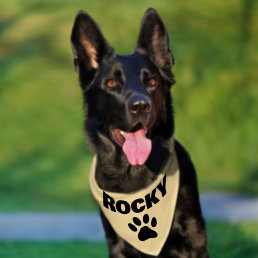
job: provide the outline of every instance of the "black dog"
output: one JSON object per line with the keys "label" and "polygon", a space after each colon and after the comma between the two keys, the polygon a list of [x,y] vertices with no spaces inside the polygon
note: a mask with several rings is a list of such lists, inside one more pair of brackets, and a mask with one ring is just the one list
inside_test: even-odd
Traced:
{"label": "black dog", "polygon": [[[195,170],[188,154],[180,144],[173,139],[174,123],[170,89],[175,81],[171,70],[174,60],[170,50],[167,31],[158,13],[154,9],[150,9],[144,14],[134,54],[126,56],[116,55],[104,37],[95,21],[86,13],[81,11],[77,14],[74,24],[71,37],[75,68],[79,75],[79,79],[83,94],[86,113],[85,130],[92,148],[97,155],[96,180],[100,188],[106,191],[121,193],[130,193],[145,188],[155,180],[166,163],[170,154],[175,150],[177,156],[180,172],[179,190],[173,222],[166,241],[158,257],[208,257],[207,248],[207,239],[204,222],[201,211]],[[143,253],[134,248],[116,233],[103,213],[101,212],[102,221],[106,232],[110,257],[138,257],[155,257]],[[156,225],[156,220],[151,222]]]}

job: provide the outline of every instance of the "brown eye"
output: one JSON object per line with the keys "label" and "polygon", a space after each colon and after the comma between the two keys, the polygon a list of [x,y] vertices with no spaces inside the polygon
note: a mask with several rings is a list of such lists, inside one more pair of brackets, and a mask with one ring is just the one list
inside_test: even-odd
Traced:
{"label": "brown eye", "polygon": [[152,78],[148,80],[147,85],[151,87],[153,87],[157,86],[157,83],[156,79]]}
{"label": "brown eye", "polygon": [[110,88],[111,88],[117,85],[117,82],[113,79],[111,79],[107,81],[106,85]]}

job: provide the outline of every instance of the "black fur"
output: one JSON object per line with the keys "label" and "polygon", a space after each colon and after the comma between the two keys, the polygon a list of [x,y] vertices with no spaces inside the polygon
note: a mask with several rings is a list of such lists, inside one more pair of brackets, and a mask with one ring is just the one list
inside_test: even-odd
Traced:
{"label": "black fur", "polygon": [[[175,257],[208,257],[206,246],[207,242],[204,222],[201,211],[198,192],[196,174],[192,163],[188,154],[178,142],[173,140],[174,124],[170,87],[175,83],[171,70],[174,60],[169,47],[167,31],[158,13],[153,9],[148,9],[143,18],[134,54],[127,56],[116,55],[105,39],[96,23],[87,13],[80,11],[76,17],[71,36],[75,68],[79,75],[80,84],[83,92],[86,115],[85,130],[90,144],[93,150],[97,155],[98,162],[96,170],[96,179],[99,185],[103,190],[127,193],[140,189],[149,185],[157,176],[166,162],[170,153],[175,149],[178,159],[180,170],[180,182],[178,199],[173,223],[167,240],[159,256],[164,258]],[[114,128],[126,131],[134,130],[135,126],[143,126],[147,131],[147,137],[152,140],[152,151],[146,163],[140,166],[131,166],[127,160],[117,139],[114,135]],[[117,235],[103,214],[101,213],[102,222],[105,229],[111,258],[130,257],[154,257],[139,252]],[[106,86],[109,79],[115,80],[116,84],[113,88]],[[148,83],[153,78],[157,81],[154,86]],[[147,113],[144,109],[147,105],[151,106]],[[135,103],[144,103],[144,105],[135,105]],[[137,107],[137,112],[132,109]]]}

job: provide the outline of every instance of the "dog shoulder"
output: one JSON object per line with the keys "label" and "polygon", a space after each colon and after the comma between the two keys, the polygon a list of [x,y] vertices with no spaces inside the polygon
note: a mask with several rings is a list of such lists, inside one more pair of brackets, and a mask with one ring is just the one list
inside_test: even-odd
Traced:
{"label": "dog shoulder", "polygon": [[187,185],[191,187],[197,187],[197,178],[195,168],[191,159],[190,155],[180,143],[176,140],[175,141],[175,149],[177,156],[180,172],[180,185],[182,186]]}

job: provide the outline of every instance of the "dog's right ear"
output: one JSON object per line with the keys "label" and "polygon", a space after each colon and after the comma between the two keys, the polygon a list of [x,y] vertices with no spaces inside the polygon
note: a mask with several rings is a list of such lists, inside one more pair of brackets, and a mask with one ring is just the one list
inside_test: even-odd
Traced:
{"label": "dog's right ear", "polygon": [[103,62],[113,55],[113,50],[110,46],[101,32],[99,27],[90,15],[83,11],[79,11],[76,16],[72,31],[71,37],[71,41],[74,58],[74,63],[75,69],[79,74],[81,86],[85,90],[94,77],[94,75],[97,70]]}

